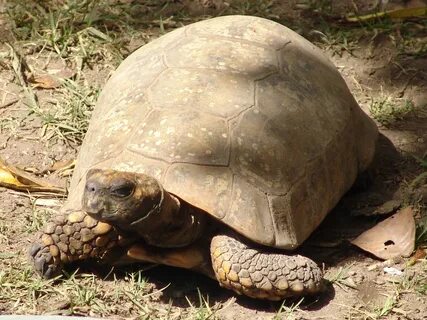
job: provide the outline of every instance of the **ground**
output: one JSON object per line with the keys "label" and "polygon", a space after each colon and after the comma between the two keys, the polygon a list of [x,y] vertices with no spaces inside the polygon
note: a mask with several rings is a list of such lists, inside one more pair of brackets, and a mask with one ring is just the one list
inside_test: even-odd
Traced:
{"label": "ground", "polygon": [[[119,270],[86,268],[57,282],[42,280],[34,272],[27,258],[27,250],[36,232],[57,209],[54,195],[45,194],[41,201],[40,196],[30,193],[19,193],[0,187],[0,314],[64,314],[100,316],[116,318],[175,319],[425,319],[427,314],[427,260],[402,259],[387,263],[403,271],[402,276],[392,276],[383,271],[384,264],[369,254],[355,248],[348,241],[383,218],[378,212],[390,213],[398,207],[412,205],[418,226],[416,247],[422,249],[427,244],[421,234],[426,230],[427,184],[427,21],[421,18],[410,18],[400,21],[379,18],[351,23],[344,16],[352,12],[363,14],[373,10],[378,1],[200,1],[138,1],[124,0],[80,1],[64,0],[26,1],[0,1],[0,153],[0,159],[37,174],[47,181],[66,187],[69,179],[70,170],[50,174],[53,163],[60,167],[76,157],[98,93],[118,64],[136,48],[177,27],[214,16],[235,13],[262,16],[286,25],[318,45],[335,64],[362,108],[376,120],[381,132],[370,184],[349,192],[301,250],[323,265],[326,278],[331,282],[328,291],[318,297],[273,303],[236,296],[202,276],[185,271],[157,266]],[[404,1],[391,1],[392,5],[401,5]],[[424,5],[423,1],[405,1]]]}

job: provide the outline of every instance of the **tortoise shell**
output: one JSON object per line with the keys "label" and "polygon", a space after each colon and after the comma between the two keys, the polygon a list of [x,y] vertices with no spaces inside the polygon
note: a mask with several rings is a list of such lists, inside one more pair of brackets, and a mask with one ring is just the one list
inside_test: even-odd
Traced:
{"label": "tortoise shell", "polygon": [[226,16],[199,22],[177,29],[142,47],[126,58],[106,84],[95,107],[88,131],[81,149],[71,184],[67,208],[77,209],[80,205],[87,171],[92,168],[108,168],[123,171],[145,173],[157,178],[166,190],[206,212],[249,239],[265,245],[289,249],[295,248],[306,239],[354,182],[358,173],[366,169],[372,159],[377,133],[376,126],[359,107],[337,70],[318,48],[291,30],[279,24],[262,18],[246,16]]}

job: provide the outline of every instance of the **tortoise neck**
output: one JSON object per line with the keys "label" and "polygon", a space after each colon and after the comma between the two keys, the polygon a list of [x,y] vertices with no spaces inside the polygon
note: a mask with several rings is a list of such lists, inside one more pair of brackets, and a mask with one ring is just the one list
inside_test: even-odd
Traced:
{"label": "tortoise neck", "polygon": [[137,220],[132,223],[132,229],[145,239],[147,243],[154,246],[163,247],[183,247],[192,243],[199,238],[205,228],[206,222],[206,218],[204,214],[192,206],[176,197],[168,192],[162,189],[162,195],[159,204],[152,209],[143,219]]}

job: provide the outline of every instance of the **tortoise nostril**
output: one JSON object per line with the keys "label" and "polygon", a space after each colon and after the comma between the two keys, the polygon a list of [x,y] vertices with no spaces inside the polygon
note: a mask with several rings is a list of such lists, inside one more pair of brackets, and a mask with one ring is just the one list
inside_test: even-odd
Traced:
{"label": "tortoise nostril", "polygon": [[94,181],[88,181],[86,184],[86,190],[91,193],[95,193],[95,192],[99,191],[100,187],[98,183]]}

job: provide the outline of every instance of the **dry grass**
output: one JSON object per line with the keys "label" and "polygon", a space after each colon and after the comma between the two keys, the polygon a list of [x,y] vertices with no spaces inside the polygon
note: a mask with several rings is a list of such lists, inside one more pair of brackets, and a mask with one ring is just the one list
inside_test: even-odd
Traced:
{"label": "dry grass", "polygon": [[[26,94],[29,111],[35,114],[41,119],[43,127],[41,133],[46,140],[60,139],[77,145],[81,143],[87,128],[89,118],[97,97],[101,83],[92,80],[88,71],[99,65],[112,71],[124,57],[120,48],[132,35],[128,27],[126,37],[120,37],[117,41],[117,33],[110,32],[106,25],[111,23],[111,28],[121,30],[121,26],[125,25],[125,21],[113,17],[108,12],[104,12],[97,1],[68,1],[61,5],[56,1],[45,3],[22,1],[9,2],[7,10],[8,15],[13,22],[12,27],[14,42],[7,58]],[[64,67],[72,70],[71,77],[59,79],[60,85],[51,96],[43,101],[43,92],[34,89],[29,79],[40,70],[30,66],[27,57],[28,53],[35,55],[35,58],[45,62],[45,70],[51,61],[61,61]],[[116,9],[107,7],[112,11]]]}

